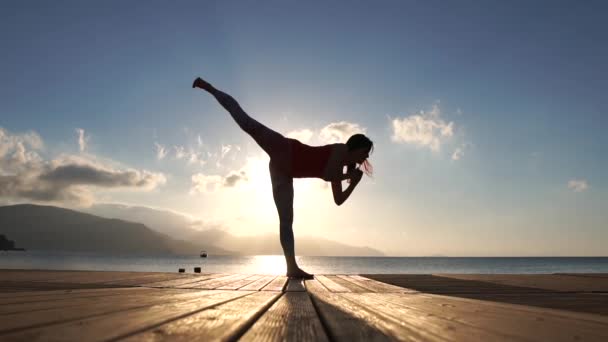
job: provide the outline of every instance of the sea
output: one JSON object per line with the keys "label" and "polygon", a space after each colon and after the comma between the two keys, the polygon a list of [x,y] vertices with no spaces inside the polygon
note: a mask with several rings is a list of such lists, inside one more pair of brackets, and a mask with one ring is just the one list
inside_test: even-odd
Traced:
{"label": "sea", "polygon": [[[349,257],[301,256],[296,259],[303,270],[317,274],[422,274],[445,273],[502,274],[573,273],[608,273],[608,257]],[[201,267],[203,273],[285,274],[285,262],[282,255],[237,256],[210,255],[206,258],[195,256],[136,256],[89,253],[31,251],[0,251],[0,269],[88,270],[112,271],[171,272],[177,272],[179,268],[184,268],[189,273],[193,272],[194,267]]]}

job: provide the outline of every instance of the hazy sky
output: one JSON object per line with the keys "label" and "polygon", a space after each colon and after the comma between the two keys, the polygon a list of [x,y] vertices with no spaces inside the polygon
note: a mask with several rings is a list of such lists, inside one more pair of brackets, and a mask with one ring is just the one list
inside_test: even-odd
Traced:
{"label": "hazy sky", "polygon": [[296,180],[295,224],[296,248],[298,235],[312,235],[356,245],[365,245],[396,255],[608,255],[608,158],[607,114],[608,64],[608,6],[600,1],[475,1],[176,1],[2,1],[0,8],[0,194],[2,203],[34,202],[76,206],[115,202],[169,209],[221,224],[235,234],[278,232],[278,220],[271,195],[266,156],[209,95],[190,89],[193,78],[200,75],[235,97],[249,114],[276,130],[315,145],[336,141],[355,132],[366,132],[375,143],[373,179],[364,179],[348,202],[337,208],[328,189],[321,180]]}

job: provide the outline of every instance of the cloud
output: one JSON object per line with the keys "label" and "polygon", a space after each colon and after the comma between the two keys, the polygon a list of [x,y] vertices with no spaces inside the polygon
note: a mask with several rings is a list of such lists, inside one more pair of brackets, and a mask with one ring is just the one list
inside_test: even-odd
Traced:
{"label": "cloud", "polygon": [[309,143],[313,135],[313,131],[309,129],[302,129],[300,130],[292,131],[286,134],[287,137],[298,140],[303,143]]}
{"label": "cloud", "polygon": [[231,145],[222,145],[221,148],[221,156],[220,158],[222,159],[231,151],[232,147]]}
{"label": "cloud", "polygon": [[168,153],[167,149],[162,145],[158,143],[155,142],[156,152],[156,156],[157,160],[161,160],[165,158]]}
{"label": "cloud", "polygon": [[119,170],[113,169],[86,159],[79,160],[74,158],[67,157],[62,159],[53,160],[45,170],[38,177],[39,180],[55,184],[66,187],[78,185],[85,185],[110,188],[115,187],[132,187],[146,189],[152,189],[166,182],[164,175],[147,171],[141,171],[133,169]]}
{"label": "cloud", "polygon": [[441,112],[438,106],[435,104],[429,112],[420,111],[420,113],[411,115],[403,118],[396,118],[392,120],[392,127],[393,131],[392,140],[397,143],[407,143],[429,148],[433,151],[439,151],[442,143],[445,139],[453,136],[453,122],[446,123],[440,116]]}
{"label": "cloud", "polygon": [[451,159],[454,160],[460,160],[464,154],[464,149],[461,147],[457,147],[452,154]]}
{"label": "cloud", "polygon": [[568,182],[567,187],[573,191],[576,192],[581,192],[585,191],[589,188],[588,184],[586,180],[581,180],[573,179],[569,181]]}
{"label": "cloud", "polygon": [[359,133],[365,134],[365,128],[363,128],[356,123],[352,123],[344,121],[331,123],[322,128],[319,135],[320,139],[325,143],[344,143],[350,136],[354,134]]}
{"label": "cloud", "polygon": [[149,190],[166,183],[166,179],[163,174],[150,172],[145,170],[121,169],[107,165],[90,155],[84,156],[63,155],[49,161],[42,158],[34,149],[38,149],[43,146],[42,141],[36,133],[29,133],[25,135],[11,134],[0,128],[0,197],[10,200],[23,200],[49,202],[69,202],[79,205],[88,205],[94,201],[93,189],[127,188]]}
{"label": "cloud", "polygon": [[18,148],[24,153],[27,148],[35,150],[39,150],[43,149],[44,145],[40,136],[36,133],[31,131],[26,133],[20,134],[13,134],[0,127],[0,158],[4,158],[8,153],[14,153],[16,148]]}
{"label": "cloud", "polygon": [[213,192],[221,188],[226,188],[235,187],[238,182],[245,181],[247,180],[247,176],[245,171],[231,171],[228,175],[224,176],[216,175],[206,175],[202,173],[197,173],[192,176],[192,187],[190,191],[191,194]]}
{"label": "cloud", "polygon": [[86,150],[90,137],[85,135],[85,133],[84,129],[78,128],[76,128],[76,131],[78,135],[78,140],[79,150],[80,152],[84,152]]}
{"label": "cloud", "polygon": [[175,152],[175,157],[178,159],[183,159],[186,155],[185,148],[182,146],[174,146]]}
{"label": "cloud", "polygon": [[179,160],[185,159],[188,164],[198,164],[203,165],[207,162],[202,158],[203,152],[198,152],[191,147],[188,150],[183,146],[178,145],[173,147],[175,151],[175,158]]}

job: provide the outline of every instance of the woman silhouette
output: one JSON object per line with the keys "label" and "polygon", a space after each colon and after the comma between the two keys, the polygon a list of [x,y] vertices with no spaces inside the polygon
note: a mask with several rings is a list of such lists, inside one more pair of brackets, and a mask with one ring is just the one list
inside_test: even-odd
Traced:
{"label": "woman silhouette", "polygon": [[[313,275],[304,272],[296,263],[294,249],[294,238],[292,226],[293,220],[293,201],[294,195],[293,178],[304,178],[311,177],[320,178],[331,183],[334,201],[338,206],[345,202],[360,181],[364,172],[370,176],[373,170],[367,159],[373,148],[373,142],[363,134],[356,134],[350,137],[345,144],[341,143],[321,146],[309,146],[294,139],[287,138],[260,123],[245,113],[235,99],[198,77],[191,87],[202,89],[210,93],[228,111],[239,126],[254,139],[257,143],[270,157],[269,167],[274,201],[277,208],[280,222],[280,240],[287,265],[287,276],[294,278],[312,279]],[[347,180],[350,184],[344,191],[342,188],[342,180]],[[347,170],[344,174],[345,165]]]}

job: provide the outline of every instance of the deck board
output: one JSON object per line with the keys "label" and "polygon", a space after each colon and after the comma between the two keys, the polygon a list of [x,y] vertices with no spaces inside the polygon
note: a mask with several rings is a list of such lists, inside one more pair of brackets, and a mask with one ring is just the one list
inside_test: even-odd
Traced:
{"label": "deck board", "polygon": [[277,276],[271,275],[265,275],[267,276],[263,276],[259,279],[243,287],[239,288],[239,290],[247,290],[258,291],[265,287],[267,285],[271,283]]}
{"label": "deck board", "polygon": [[265,291],[279,291],[279,292],[283,290],[288,280],[286,276],[278,276],[260,290]]}
{"label": "deck board", "polygon": [[228,284],[248,277],[250,275],[242,274],[232,274],[227,276],[206,280],[198,283],[192,284],[188,284],[181,287],[187,288],[202,289],[214,289]]}
{"label": "deck board", "polygon": [[331,280],[335,283],[347,289],[348,292],[361,293],[366,292],[370,292],[370,290],[355,283],[355,282],[351,281],[347,278],[345,279],[336,275],[327,275],[326,277]]}
{"label": "deck board", "polygon": [[313,280],[288,279],[284,276],[240,274],[190,274],[146,272],[46,271],[0,270],[0,341],[69,341],[124,340],[135,341],[184,340],[255,340],[272,341],[287,340],[332,341],[608,341],[608,292],[604,292],[608,275],[601,274],[517,275],[463,275],[457,274],[425,275],[319,275]]}
{"label": "deck board", "polygon": [[258,292],[252,294],[180,319],[134,335],[126,339],[128,341],[143,341],[174,340],[190,341],[199,340],[202,336],[206,340],[230,340],[241,335],[250,325],[262,315],[267,309],[280,295],[280,293],[272,292]]}
{"label": "deck board", "polygon": [[240,288],[250,284],[259,279],[263,276],[261,275],[251,275],[253,276],[245,277],[247,278],[237,280],[224,285],[217,288],[219,290],[237,290]]}
{"label": "deck board", "polygon": [[360,276],[356,275],[338,275],[338,277],[353,283],[372,292],[389,293],[414,293],[418,291],[407,289],[402,287],[391,285]]}
{"label": "deck board", "polygon": [[177,287],[178,286],[189,284],[219,277],[224,275],[222,274],[210,274],[196,275],[184,274],[177,278],[169,280],[165,280],[146,282],[142,283],[140,286],[148,287],[163,288]]}
{"label": "deck board", "polygon": [[190,314],[203,310],[208,307],[222,303],[238,297],[248,295],[250,292],[222,291],[213,291],[207,295],[191,297],[187,300],[174,301],[159,303],[154,305],[116,312],[98,317],[91,317],[54,325],[40,327],[2,336],[3,341],[21,340],[34,341],[50,341],[59,338],[63,340],[75,340],[82,339],[82,330],[86,330],[91,339],[100,341],[129,335],[139,331],[151,328],[181,317]]}
{"label": "deck board", "polygon": [[304,284],[304,281],[301,279],[288,279],[288,282],[285,291],[288,292],[302,292],[306,291]]}
{"label": "deck board", "polygon": [[384,321],[375,313],[364,306],[353,302],[341,296],[341,293],[331,292],[317,280],[306,280],[306,286],[307,290],[310,294],[322,320],[328,328],[331,339],[335,341],[389,341],[398,340],[403,341],[407,340],[436,341],[433,339],[425,339],[419,334],[414,331],[408,331],[395,322],[388,321]]}
{"label": "deck board", "polygon": [[[455,301],[445,297],[439,298],[432,296],[396,296],[392,294],[370,294],[359,295],[343,294],[348,298],[355,301],[365,303],[388,316],[403,317],[405,324],[415,325],[418,329],[435,330],[437,334],[455,340],[463,340],[469,338],[477,340],[511,340],[518,339],[525,340],[528,336],[533,335],[542,340],[549,341],[572,341],[576,335],[583,340],[608,340],[608,325],[597,322],[590,322],[575,314],[565,313],[554,313],[546,311],[540,314],[527,311],[522,311],[506,306],[495,306],[491,302],[477,301]],[[569,334],[564,334],[563,325],[569,325]]]}
{"label": "deck board", "polygon": [[302,341],[321,342],[329,340],[317,315],[308,294],[304,292],[286,292],[268,311],[264,313],[242,337],[240,341]]}
{"label": "deck board", "polygon": [[314,277],[317,280],[325,287],[332,292],[338,292],[336,293],[345,292],[353,292],[348,288],[343,286],[325,275],[318,275]]}

